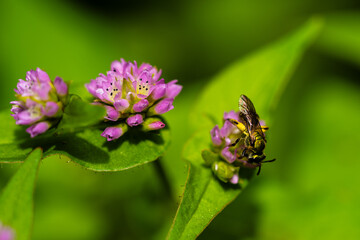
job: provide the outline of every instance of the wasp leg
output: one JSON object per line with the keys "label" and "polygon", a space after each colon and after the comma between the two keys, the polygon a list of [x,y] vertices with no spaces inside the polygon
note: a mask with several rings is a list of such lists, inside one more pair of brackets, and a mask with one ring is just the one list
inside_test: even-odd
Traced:
{"label": "wasp leg", "polygon": [[246,129],[245,125],[234,119],[226,119],[229,121],[239,129],[240,131],[245,132],[246,130]]}
{"label": "wasp leg", "polygon": [[234,143],[230,144],[229,147],[233,147],[237,145],[236,144],[240,141],[240,138],[237,138]]}
{"label": "wasp leg", "polygon": [[242,152],[241,157],[243,158],[248,156],[247,152],[245,151],[248,149],[244,149]]}
{"label": "wasp leg", "polygon": [[261,126],[262,131],[265,132],[270,129],[269,128],[268,126],[267,126]]}
{"label": "wasp leg", "polygon": [[272,160],[263,161],[262,163],[274,162],[276,159],[272,159]]}
{"label": "wasp leg", "polygon": [[261,164],[260,164],[258,169],[257,176],[260,174],[261,170]]}

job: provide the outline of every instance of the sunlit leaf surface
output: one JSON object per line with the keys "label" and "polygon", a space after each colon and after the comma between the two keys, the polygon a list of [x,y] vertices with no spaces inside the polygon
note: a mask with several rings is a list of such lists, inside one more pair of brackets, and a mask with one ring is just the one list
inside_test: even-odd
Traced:
{"label": "sunlit leaf surface", "polygon": [[214,78],[203,90],[192,111],[191,120],[195,127],[209,127],[213,126],[213,120],[220,124],[224,111],[234,110],[238,109],[238,101],[240,94],[245,94],[253,101],[260,116],[266,119],[279,98],[302,55],[305,50],[317,34],[323,22],[318,19],[312,19],[303,27],[294,33],[237,62]]}
{"label": "sunlit leaf surface", "polygon": [[[302,54],[319,29],[321,23],[317,20],[312,20],[293,34],[237,63],[214,79],[205,90],[194,108],[193,119],[198,119],[194,125],[210,128],[203,130],[189,140],[184,149],[183,157],[190,162],[189,175],[182,200],[167,239],[195,239],[221,210],[225,208],[241,191],[251,174],[240,173],[243,182],[237,187],[222,184],[212,175],[212,171],[204,166],[201,154],[202,149],[209,148],[211,121],[220,122],[225,110],[237,109],[237,101],[240,94],[245,92],[253,101],[261,117],[263,112],[269,122],[268,114],[271,108],[279,97]],[[247,81],[250,77],[254,81]]]}

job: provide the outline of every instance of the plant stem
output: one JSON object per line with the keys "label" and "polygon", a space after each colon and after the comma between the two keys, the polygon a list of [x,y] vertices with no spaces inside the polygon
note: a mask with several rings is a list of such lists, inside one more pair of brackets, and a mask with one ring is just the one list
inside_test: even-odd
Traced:
{"label": "plant stem", "polygon": [[155,168],[158,176],[160,180],[161,181],[165,192],[167,197],[171,199],[173,195],[172,196],[172,191],[170,183],[163,166],[161,163],[161,158],[158,158],[154,163]]}

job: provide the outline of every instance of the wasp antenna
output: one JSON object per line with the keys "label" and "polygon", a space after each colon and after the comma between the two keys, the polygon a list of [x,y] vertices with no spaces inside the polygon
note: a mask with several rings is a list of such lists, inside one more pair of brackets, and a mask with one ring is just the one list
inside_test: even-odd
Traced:
{"label": "wasp antenna", "polygon": [[261,165],[259,165],[259,170],[258,168],[257,177],[260,173],[261,169]]}

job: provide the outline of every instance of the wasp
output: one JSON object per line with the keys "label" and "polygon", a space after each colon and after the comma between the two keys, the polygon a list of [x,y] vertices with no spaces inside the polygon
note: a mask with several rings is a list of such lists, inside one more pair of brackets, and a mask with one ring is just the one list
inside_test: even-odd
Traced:
{"label": "wasp", "polygon": [[[243,134],[242,140],[244,144],[242,152],[238,154],[238,159],[245,167],[254,168],[259,167],[257,174],[258,175],[260,174],[261,168],[262,163],[271,162],[275,161],[275,159],[264,161],[266,157],[264,153],[266,142],[265,133],[269,128],[266,126],[261,126],[260,122],[259,117],[251,100],[245,95],[241,95],[239,101],[239,111],[240,109],[239,117],[240,121],[233,119],[228,119],[231,123],[237,127]],[[240,141],[239,138],[236,143]]]}

